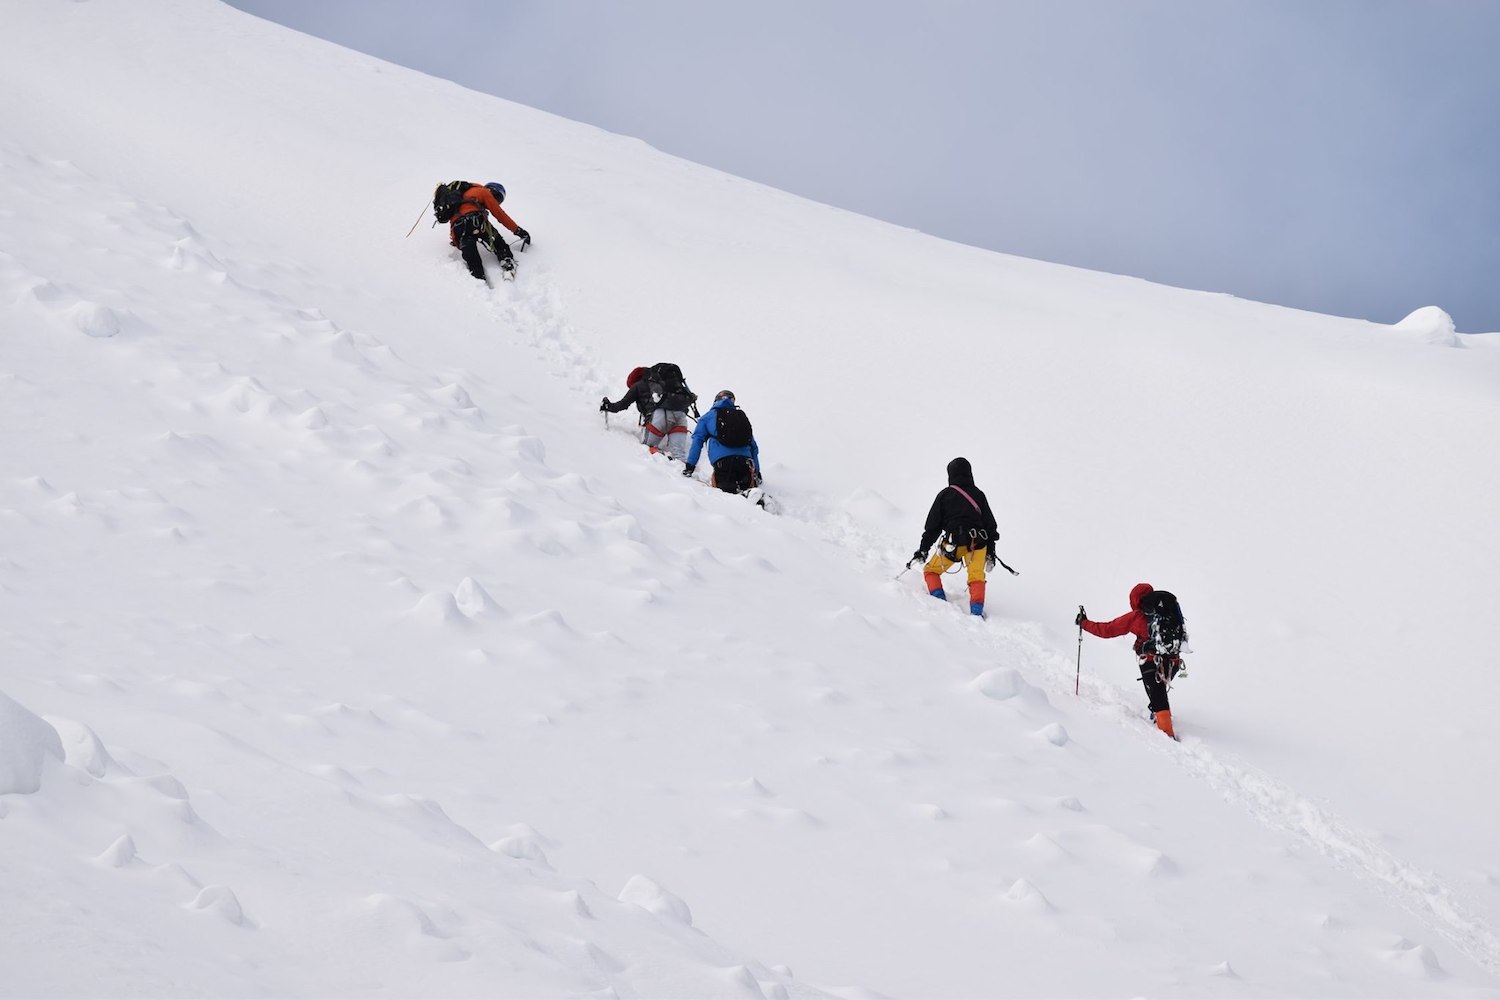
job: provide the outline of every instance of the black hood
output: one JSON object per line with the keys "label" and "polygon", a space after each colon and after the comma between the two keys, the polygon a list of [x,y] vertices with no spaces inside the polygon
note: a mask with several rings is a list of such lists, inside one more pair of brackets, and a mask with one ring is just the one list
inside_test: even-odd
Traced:
{"label": "black hood", "polygon": [[973,476],[970,464],[966,458],[958,457],[951,461],[947,466],[948,481],[950,485],[973,485]]}

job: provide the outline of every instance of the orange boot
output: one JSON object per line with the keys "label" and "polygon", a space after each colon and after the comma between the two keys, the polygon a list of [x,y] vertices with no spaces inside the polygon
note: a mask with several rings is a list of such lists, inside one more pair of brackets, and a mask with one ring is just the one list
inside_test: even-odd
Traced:
{"label": "orange boot", "polygon": [[1169,710],[1155,712],[1155,721],[1157,728],[1175,740],[1176,738],[1173,727],[1170,709]]}

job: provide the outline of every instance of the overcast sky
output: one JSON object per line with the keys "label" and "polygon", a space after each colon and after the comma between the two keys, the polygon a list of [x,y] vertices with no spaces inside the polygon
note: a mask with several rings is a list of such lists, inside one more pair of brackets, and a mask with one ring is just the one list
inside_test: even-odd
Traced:
{"label": "overcast sky", "polygon": [[229,0],[246,11],[485,92],[644,140],[664,151],[821,201],[969,244],[1177,285],[1389,323],[1424,305],[1442,306],[1464,332],[1500,331],[1500,0],[908,0]]}

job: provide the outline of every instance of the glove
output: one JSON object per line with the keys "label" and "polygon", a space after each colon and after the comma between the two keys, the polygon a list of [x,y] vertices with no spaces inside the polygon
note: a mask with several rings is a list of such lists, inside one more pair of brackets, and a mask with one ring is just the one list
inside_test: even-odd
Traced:
{"label": "glove", "polygon": [[987,551],[985,559],[985,567],[987,572],[995,570],[997,559],[996,553],[992,549]]}
{"label": "glove", "polygon": [[684,463],[683,476],[690,477],[694,474],[697,465],[690,463]]}
{"label": "glove", "polygon": [[599,409],[602,413],[608,411],[610,400],[606,397],[602,397]]}
{"label": "glove", "polygon": [[520,240],[523,249],[531,244],[531,237],[528,231],[518,226],[514,231],[514,235]]}
{"label": "glove", "polygon": [[919,562],[925,561],[926,553],[921,549],[917,549],[913,554],[907,565],[909,567]]}
{"label": "glove", "polygon": [[1079,611],[1075,619],[1075,625],[1081,627],[1083,623],[1088,619],[1082,606],[1080,606]]}

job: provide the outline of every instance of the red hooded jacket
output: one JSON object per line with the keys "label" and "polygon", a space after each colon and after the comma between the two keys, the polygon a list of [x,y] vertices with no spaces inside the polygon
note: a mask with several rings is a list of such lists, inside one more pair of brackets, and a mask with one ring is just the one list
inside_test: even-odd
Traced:
{"label": "red hooded jacket", "polygon": [[1142,645],[1149,636],[1149,627],[1146,616],[1140,609],[1140,603],[1144,596],[1152,592],[1154,588],[1149,583],[1139,583],[1130,591],[1129,600],[1131,611],[1108,622],[1094,622],[1085,618],[1080,624],[1083,630],[1102,638],[1111,638],[1131,634],[1136,635],[1135,652],[1140,653]]}

